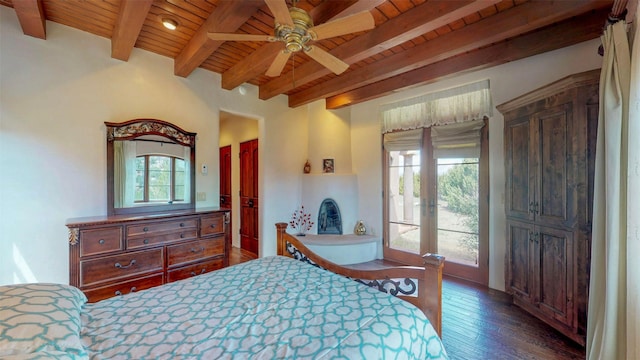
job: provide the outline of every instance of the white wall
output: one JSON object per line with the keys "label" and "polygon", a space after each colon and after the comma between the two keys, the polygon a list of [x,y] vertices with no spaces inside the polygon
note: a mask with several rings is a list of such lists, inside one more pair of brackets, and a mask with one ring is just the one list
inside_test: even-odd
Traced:
{"label": "white wall", "polygon": [[[358,174],[360,207],[359,211],[360,217],[369,221],[368,228],[378,233],[382,230],[382,181],[381,128],[379,124],[379,109],[380,105],[437,91],[484,79],[490,79],[491,92],[494,105],[498,105],[509,100],[568,75],[601,67],[601,57],[596,54],[600,40],[593,40],[566,48],[483,70],[449,78],[436,83],[418,87],[364,103],[351,106],[351,142],[353,171]],[[502,114],[495,110],[489,122],[490,200],[490,250],[489,286],[496,289],[504,290],[505,225],[504,201],[504,153],[503,134],[504,120]]]}
{"label": "white wall", "polygon": [[217,206],[219,201],[218,161],[219,113],[221,107],[228,111],[253,115],[258,121],[262,163],[271,164],[260,168],[261,205],[270,210],[261,213],[262,255],[275,254],[275,221],[286,221],[299,202],[299,172],[306,158],[307,139],[293,134],[306,133],[307,108],[289,109],[284,95],[268,101],[258,100],[257,87],[246,85],[247,94],[220,89],[220,75],[197,68],[188,78],[173,76],[173,60],[135,48],[128,62],[111,59],[110,40],[47,21],[47,41],[23,35],[13,9],[0,5],[0,170],[0,284],[41,281],[68,283],[68,233],[65,224],[68,218],[106,214],[106,146],[104,121],[119,122],[140,117],[156,118],[172,122],[186,130],[197,132],[196,164],[208,163],[209,174],[196,174],[196,191],[206,193],[207,201],[197,203],[198,207]]}

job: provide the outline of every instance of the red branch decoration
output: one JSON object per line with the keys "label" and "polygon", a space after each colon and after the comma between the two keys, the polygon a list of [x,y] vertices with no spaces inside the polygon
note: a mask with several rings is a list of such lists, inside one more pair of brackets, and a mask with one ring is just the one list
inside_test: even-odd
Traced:
{"label": "red branch decoration", "polygon": [[311,214],[305,212],[304,207],[305,206],[301,206],[301,208],[293,212],[289,225],[296,231],[296,235],[303,235],[310,230],[314,223],[311,219]]}

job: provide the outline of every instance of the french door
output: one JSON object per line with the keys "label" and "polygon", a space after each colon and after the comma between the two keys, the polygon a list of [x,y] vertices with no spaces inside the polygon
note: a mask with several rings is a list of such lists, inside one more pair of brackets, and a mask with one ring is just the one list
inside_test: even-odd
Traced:
{"label": "french door", "polygon": [[421,265],[421,255],[430,252],[445,256],[444,273],[483,284],[488,284],[488,144],[486,140],[487,126],[483,127],[480,148],[476,157],[451,155],[451,152],[434,152],[430,129],[423,129],[421,141],[409,147],[405,146],[397,150],[384,150],[385,169],[385,216],[384,258],[414,265]]}

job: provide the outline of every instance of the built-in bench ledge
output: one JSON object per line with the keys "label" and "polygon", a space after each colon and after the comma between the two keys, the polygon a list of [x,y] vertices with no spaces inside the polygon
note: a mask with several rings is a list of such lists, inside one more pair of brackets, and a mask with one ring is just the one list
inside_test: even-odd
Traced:
{"label": "built-in bench ledge", "polygon": [[368,235],[342,234],[344,235],[324,234],[319,235],[313,234],[308,234],[304,236],[295,236],[300,241],[312,251],[326,259],[340,265],[348,265],[366,262],[382,258],[382,240],[380,236]]}

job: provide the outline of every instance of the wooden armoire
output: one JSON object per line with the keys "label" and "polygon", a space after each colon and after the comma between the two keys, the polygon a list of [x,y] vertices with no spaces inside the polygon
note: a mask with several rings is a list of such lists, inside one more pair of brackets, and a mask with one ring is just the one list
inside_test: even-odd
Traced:
{"label": "wooden armoire", "polygon": [[585,344],[590,262],[593,185],[598,114],[598,89],[600,69],[569,76],[498,106],[505,119],[504,129],[506,185],[505,200],[506,222],[506,291],[513,295],[514,303],[544,321],[581,345]]}

